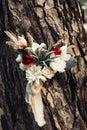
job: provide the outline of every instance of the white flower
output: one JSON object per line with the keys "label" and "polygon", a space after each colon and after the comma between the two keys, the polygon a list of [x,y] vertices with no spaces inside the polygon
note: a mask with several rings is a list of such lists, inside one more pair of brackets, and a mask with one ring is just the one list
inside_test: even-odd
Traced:
{"label": "white flower", "polygon": [[40,46],[40,48],[46,48],[46,44],[45,43],[41,43]]}
{"label": "white flower", "polygon": [[27,47],[27,42],[25,38],[23,37],[18,36],[18,48],[20,49],[24,49],[22,48]]}
{"label": "white flower", "polygon": [[31,47],[34,52],[38,49],[41,49],[44,48],[42,49],[46,48],[46,44],[45,43],[41,43],[40,46],[38,43],[34,42],[32,43],[32,47]]}
{"label": "white flower", "polygon": [[69,54],[67,54],[67,46],[63,46],[60,48],[61,52],[60,59],[66,61],[68,61],[71,57],[71,55]]}
{"label": "white flower", "polygon": [[50,66],[55,72],[59,71],[60,72],[64,72],[65,70],[66,64],[67,63],[59,58],[57,58],[52,62],[50,62]]}
{"label": "white flower", "polygon": [[21,62],[22,60],[22,56],[19,54],[16,59],[16,62]]}
{"label": "white flower", "polygon": [[54,75],[55,74],[54,71],[53,71],[49,68],[45,66],[42,70],[42,73],[46,78],[51,79]]}
{"label": "white flower", "polygon": [[26,71],[26,77],[29,82],[30,83],[34,81],[38,82],[36,83],[39,84],[39,82],[40,78],[42,81],[46,81],[46,78],[42,75],[41,66],[38,66],[34,65],[32,66],[28,69]]}
{"label": "white flower", "polygon": [[10,38],[10,41],[7,41],[6,44],[8,44],[8,45],[13,47],[15,49],[22,49],[26,47],[27,47],[27,43],[26,39],[22,36],[20,37],[19,35],[17,39],[16,35],[14,33],[7,31],[5,31],[6,35]]}
{"label": "white flower", "polygon": [[[55,58],[53,62],[50,62],[50,66],[55,72],[59,71],[60,72],[64,72],[66,67],[66,63],[71,57],[71,55],[67,54],[67,46],[63,46],[59,49],[61,50],[61,54],[56,56],[58,57],[56,58]],[[51,58],[55,56],[55,54],[53,54],[52,53]]]}
{"label": "white flower", "polygon": [[36,48],[39,48],[39,44],[35,42],[33,42],[32,45],[32,49],[34,52],[38,49]]}

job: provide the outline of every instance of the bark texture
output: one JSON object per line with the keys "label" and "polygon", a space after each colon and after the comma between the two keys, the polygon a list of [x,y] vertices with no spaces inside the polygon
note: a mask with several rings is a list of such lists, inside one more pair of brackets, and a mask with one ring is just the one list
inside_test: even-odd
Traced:
{"label": "bark texture", "polygon": [[[85,33],[84,29],[82,25],[83,19],[81,7],[79,2],[75,0],[1,0],[0,3],[0,101],[1,129],[4,130],[87,130],[87,44],[87,37]],[[9,47],[5,45],[6,37],[3,30],[10,30],[17,34],[24,34],[26,38],[26,32],[30,32],[33,37],[38,43],[45,42],[49,46],[50,44],[54,44],[60,39],[58,38],[62,37],[66,40],[65,44],[71,46],[68,52],[75,56],[77,62],[77,66],[70,70],[66,72],[61,74],[57,73],[53,79],[45,83],[42,92],[44,107],[45,118],[47,122],[45,126],[41,128],[37,126],[36,122],[34,120],[30,107],[26,104],[24,99],[25,95],[26,81],[24,73],[19,69],[18,65],[15,60],[17,53]],[[72,46],[75,45],[75,47]]]}

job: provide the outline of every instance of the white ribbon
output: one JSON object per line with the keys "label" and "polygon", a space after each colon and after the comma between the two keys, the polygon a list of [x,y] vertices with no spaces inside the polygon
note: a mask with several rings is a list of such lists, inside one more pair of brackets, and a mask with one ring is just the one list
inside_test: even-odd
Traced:
{"label": "white ribbon", "polygon": [[26,102],[30,104],[34,115],[35,120],[40,127],[41,127],[46,124],[46,122],[44,118],[43,105],[41,94],[41,91],[40,91],[42,87],[43,84],[42,83],[41,81],[38,85],[38,87],[34,82],[33,84],[31,83],[32,84],[28,83],[26,89],[26,93],[25,98]]}

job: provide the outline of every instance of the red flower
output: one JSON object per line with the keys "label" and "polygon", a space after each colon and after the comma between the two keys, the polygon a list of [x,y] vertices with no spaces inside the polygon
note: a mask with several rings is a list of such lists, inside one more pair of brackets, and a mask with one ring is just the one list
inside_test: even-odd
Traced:
{"label": "red flower", "polygon": [[27,53],[26,53],[23,58],[22,63],[22,64],[27,65],[28,65],[35,62],[35,60]]}
{"label": "red flower", "polygon": [[52,48],[52,52],[53,51],[55,55],[60,55],[61,54],[61,50],[55,47],[56,48]]}

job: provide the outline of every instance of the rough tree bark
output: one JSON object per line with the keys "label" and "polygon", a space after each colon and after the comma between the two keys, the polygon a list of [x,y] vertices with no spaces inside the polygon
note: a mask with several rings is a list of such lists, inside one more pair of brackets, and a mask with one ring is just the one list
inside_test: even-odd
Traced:
{"label": "rough tree bark", "polygon": [[[0,3],[0,76],[0,111],[2,128],[0,129],[7,130],[87,130],[87,70],[86,66],[87,62],[87,49],[86,45],[87,41],[86,35],[82,25],[83,19],[81,7],[78,1],[74,0],[1,0]],[[75,48],[71,48],[70,53],[75,56],[77,62],[77,66],[70,70],[64,73],[60,74],[57,73],[55,77],[50,81],[46,82],[42,91],[44,106],[45,120],[46,118],[47,123],[44,127],[40,128],[34,120],[30,107],[26,104],[24,99],[25,95],[26,82],[24,73],[20,70],[15,60],[17,54],[12,49],[5,45],[6,37],[3,30],[10,30],[17,34],[23,34],[26,36],[27,31],[31,33],[31,34],[38,43],[45,42],[48,46],[57,42],[60,37],[65,37],[66,45],[70,46],[71,45],[75,45]]]}

